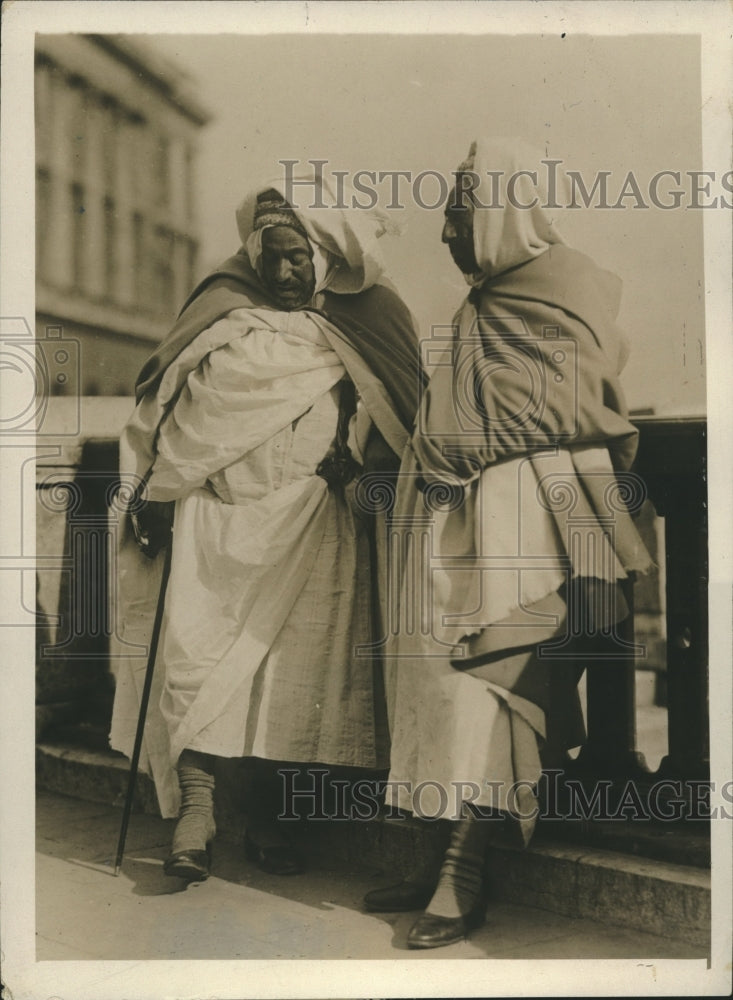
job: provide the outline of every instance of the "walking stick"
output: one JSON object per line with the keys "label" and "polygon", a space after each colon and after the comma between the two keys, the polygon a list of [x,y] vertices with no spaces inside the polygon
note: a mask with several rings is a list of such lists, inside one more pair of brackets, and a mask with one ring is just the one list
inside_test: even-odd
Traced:
{"label": "walking stick", "polygon": [[154,621],[138,719],[136,734],[128,779],[128,784],[117,848],[114,875],[119,875],[123,857],[127,832],[132,806],[150,693],[151,689],[164,609],[166,592],[171,563],[172,547],[172,536],[167,543],[159,595]]}

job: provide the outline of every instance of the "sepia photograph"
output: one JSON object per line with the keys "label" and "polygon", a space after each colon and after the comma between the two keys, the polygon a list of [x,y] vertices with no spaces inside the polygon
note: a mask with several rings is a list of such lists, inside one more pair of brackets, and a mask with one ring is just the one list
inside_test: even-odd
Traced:
{"label": "sepia photograph", "polygon": [[2,732],[2,986],[14,1000],[464,996],[730,995],[732,929],[731,491],[731,14],[727,3],[323,2],[18,2],[3,6],[2,207],[2,634],[6,682]]}

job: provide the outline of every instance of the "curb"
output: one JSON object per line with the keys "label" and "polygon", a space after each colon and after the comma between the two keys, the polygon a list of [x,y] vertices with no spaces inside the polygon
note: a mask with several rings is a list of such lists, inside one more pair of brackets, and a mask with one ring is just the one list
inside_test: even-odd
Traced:
{"label": "curb", "polygon": [[[671,938],[705,946],[710,942],[711,881],[709,870],[621,853],[594,846],[565,844],[537,838],[527,850],[504,843],[492,847],[488,857],[489,888],[493,898]],[[304,833],[311,852],[339,859],[357,867],[369,866],[397,878],[418,860],[440,854],[448,838],[447,823],[427,823],[408,817],[398,820],[377,819],[367,822],[311,821]],[[36,786],[88,801],[101,802],[123,808],[129,764],[126,758],[116,753],[39,743],[36,748]],[[217,812],[217,827],[222,838],[239,843],[242,836],[243,818],[226,798]],[[154,786],[148,775],[139,774],[133,810],[159,816]]]}

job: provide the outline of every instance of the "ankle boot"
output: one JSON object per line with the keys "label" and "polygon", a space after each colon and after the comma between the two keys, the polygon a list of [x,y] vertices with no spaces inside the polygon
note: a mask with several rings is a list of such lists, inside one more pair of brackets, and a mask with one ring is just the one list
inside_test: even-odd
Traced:
{"label": "ankle boot", "polygon": [[425,911],[413,925],[408,935],[407,943],[409,948],[431,948],[452,944],[465,938],[470,930],[480,927],[485,918],[485,853],[494,828],[490,821],[479,819],[468,812],[458,823],[452,835],[443,863],[435,892]]}
{"label": "ankle boot", "polygon": [[216,832],[213,811],[214,776],[213,771],[213,760],[207,755],[184,751],[179,762],[178,777],[181,794],[181,804],[179,817],[174,833],[171,852],[164,865],[165,875],[183,878],[187,881],[203,881],[208,877],[210,860],[210,843]]}

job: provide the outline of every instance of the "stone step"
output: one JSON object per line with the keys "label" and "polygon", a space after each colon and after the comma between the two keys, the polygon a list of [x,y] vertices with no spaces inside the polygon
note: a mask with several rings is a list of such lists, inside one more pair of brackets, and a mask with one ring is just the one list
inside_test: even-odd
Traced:
{"label": "stone step", "polygon": [[[537,907],[568,916],[589,918],[604,923],[704,945],[710,940],[710,871],[704,868],[634,855],[585,844],[563,843],[540,834],[527,850],[502,841],[489,852],[488,872],[491,895],[497,899]],[[409,817],[389,820],[381,818],[368,822],[311,821],[303,833],[310,851],[381,869],[387,877],[406,870],[417,859],[440,848],[446,839],[448,823],[422,823]],[[130,763],[123,756],[109,752],[39,743],[36,754],[37,786],[86,800],[123,806]],[[242,817],[226,802],[217,812],[217,828],[222,839],[238,841],[242,834]],[[138,775],[134,810],[158,814],[154,786],[145,774]]]}
{"label": "stone step", "polygon": [[565,844],[537,843],[525,852],[510,848],[494,850],[489,857],[489,873],[498,898],[551,910],[562,915],[594,919],[606,924],[647,932],[704,946],[709,945],[711,914],[711,873],[699,868],[629,855],[596,847],[584,848]]}
{"label": "stone step", "polygon": [[[503,841],[493,845],[488,855],[489,890],[492,898],[545,909],[565,916],[586,917],[606,924],[652,933],[704,946],[709,944],[711,912],[711,871],[698,867],[631,855],[594,846],[564,843],[539,836],[525,849]],[[408,818],[401,820],[379,820],[369,823],[323,824],[323,829],[313,832],[318,850],[355,864],[368,864],[383,868],[386,874],[407,870],[415,860],[435,847],[435,841],[446,837],[439,824],[429,824]]]}
{"label": "stone step", "polygon": [[[128,781],[129,761],[122,755],[114,752],[91,749],[66,744],[36,743],[36,781],[37,787],[89,801],[115,805],[120,807],[124,804]],[[154,785],[147,775],[140,773],[137,778],[133,810],[159,816]]]}

